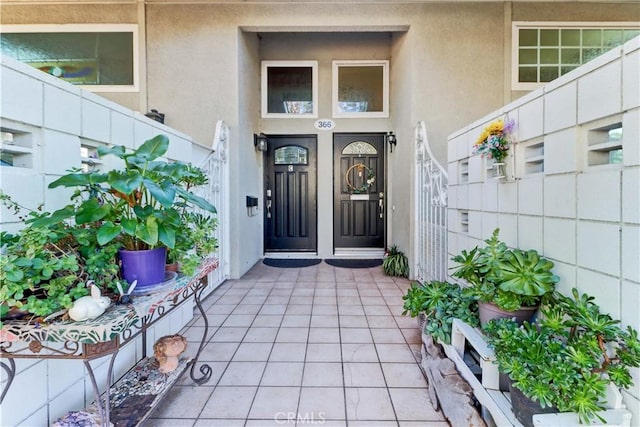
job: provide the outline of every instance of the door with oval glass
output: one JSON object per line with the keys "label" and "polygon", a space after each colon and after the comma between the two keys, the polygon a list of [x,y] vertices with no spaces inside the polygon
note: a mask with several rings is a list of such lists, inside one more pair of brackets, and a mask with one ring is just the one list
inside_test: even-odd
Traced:
{"label": "door with oval glass", "polygon": [[335,133],[334,138],[334,249],[363,248],[384,248],[385,242],[385,196],[384,133]]}
{"label": "door with oval glass", "polygon": [[317,214],[316,191],[317,137],[313,135],[268,135],[268,148],[264,155],[265,186],[264,201],[264,240],[265,252],[317,252]]}

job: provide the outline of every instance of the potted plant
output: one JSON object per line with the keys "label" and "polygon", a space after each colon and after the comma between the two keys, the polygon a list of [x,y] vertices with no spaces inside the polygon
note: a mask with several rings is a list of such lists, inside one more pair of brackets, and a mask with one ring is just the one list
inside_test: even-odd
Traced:
{"label": "potted plant", "polygon": [[114,155],[123,161],[124,169],[103,173],[98,171],[86,173],[74,171],[52,182],[48,188],[65,187],[77,188],[73,198],[77,203],[58,210],[48,217],[39,220],[39,225],[47,225],[73,217],[76,224],[95,224],[98,245],[106,245],[115,241],[121,246],[122,275],[130,283],[134,280],[138,280],[138,288],[162,282],[165,276],[166,249],[175,248],[177,232],[184,230],[184,220],[179,212],[187,207],[195,207],[214,214],[216,209],[206,200],[192,193],[184,183],[199,173],[190,165],[180,162],[170,162],[159,160],[168,151],[169,139],[163,135],[158,135],[131,152],[123,146],[99,147],[98,155]]}
{"label": "potted plant", "polygon": [[409,288],[402,297],[403,301],[404,301],[402,314],[405,315],[409,314],[411,318],[417,318],[419,327],[422,332],[426,319],[424,309],[426,302],[426,297],[427,293],[423,285],[417,282],[412,282]]}
{"label": "potted plant", "polygon": [[598,412],[604,410],[608,387],[627,388],[633,384],[629,368],[640,366],[640,344],[637,331],[630,327],[622,329],[617,320],[613,320],[608,314],[601,313],[599,307],[593,302],[594,298],[585,294],[580,296],[577,289],[572,289],[572,297],[555,294],[552,302],[541,309],[542,315],[536,324],[524,323],[520,326],[507,318],[491,321],[485,327],[489,344],[495,349],[496,361],[500,369],[512,379],[514,414],[526,425],[530,425],[533,412],[529,409],[522,411],[518,405],[520,401],[514,398],[518,393],[538,403],[545,409],[552,407],[561,412],[576,412],[581,422],[588,424],[594,417],[604,421]]}
{"label": "potted plant", "polygon": [[[0,317],[5,318],[31,317],[41,322],[48,316],[67,309],[73,305],[73,301],[88,294],[86,283],[90,280],[102,288],[115,290],[119,281],[119,267],[115,258],[119,245],[111,244],[100,246],[96,239],[96,229],[89,225],[72,225],[62,222],[46,225],[38,225],[40,219],[50,217],[49,213],[41,212],[40,209],[29,212],[21,218],[26,226],[14,235],[3,231],[0,235],[3,246],[3,252],[0,258]],[[18,214],[24,209],[6,195],[0,192],[0,198],[4,205]]]}
{"label": "potted plant", "polygon": [[470,285],[464,292],[478,300],[481,324],[485,324],[491,317],[510,317],[514,316],[521,321],[531,318],[538,306],[543,296],[552,292],[559,278],[551,272],[554,265],[551,261],[542,257],[533,249],[526,251],[518,249],[509,249],[505,243],[498,239],[499,229],[495,229],[491,238],[485,240],[486,246],[481,248],[476,247],[468,252],[464,250],[451,259],[459,265],[454,268],[453,277],[463,279]]}
{"label": "potted plant", "polygon": [[386,274],[392,276],[404,277],[408,277],[409,271],[408,259],[405,254],[401,251],[399,249],[396,245],[392,245],[386,253],[383,262],[383,269]]}
{"label": "potted plant", "polygon": [[452,324],[454,318],[458,318],[472,326],[478,326],[477,302],[472,298],[464,294],[462,290],[458,285],[439,281],[434,281],[423,284],[413,283],[402,299],[405,301],[403,315],[408,313],[413,317],[424,315],[424,324],[420,329],[432,336],[436,341],[447,344],[451,343]]}
{"label": "potted plant", "polygon": [[217,225],[217,219],[208,215],[187,211],[181,214],[182,220],[182,227],[176,234],[176,239],[175,246],[167,252],[167,262],[176,264],[176,269],[182,272],[186,275],[192,275],[204,259],[217,250],[218,245],[215,236],[215,232]]}

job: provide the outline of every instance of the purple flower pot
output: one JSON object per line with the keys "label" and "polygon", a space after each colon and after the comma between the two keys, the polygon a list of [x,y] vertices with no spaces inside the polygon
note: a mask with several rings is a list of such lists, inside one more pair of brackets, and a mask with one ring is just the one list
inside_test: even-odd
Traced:
{"label": "purple flower pot", "polygon": [[165,277],[166,247],[154,248],[156,249],[132,251],[120,249],[119,253],[121,261],[121,269],[122,277],[130,284],[137,279],[137,289],[143,287],[163,282]]}

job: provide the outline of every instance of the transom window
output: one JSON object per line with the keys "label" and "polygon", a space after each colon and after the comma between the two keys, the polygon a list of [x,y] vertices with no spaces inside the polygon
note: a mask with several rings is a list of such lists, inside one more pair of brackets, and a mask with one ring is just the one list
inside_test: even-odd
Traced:
{"label": "transom window", "polygon": [[531,90],[537,88],[540,84],[549,82],[571,71],[595,58],[605,52],[624,43],[640,34],[640,28],[637,24],[569,23],[535,23],[515,22],[513,29],[513,63],[512,78],[514,90]]}
{"label": "transom window", "polygon": [[299,117],[317,117],[317,100],[318,96],[317,81],[317,61],[262,61],[262,117],[284,118]]}
{"label": "transom window", "polygon": [[91,24],[70,26],[54,25],[4,25],[0,37],[0,49],[3,55],[9,56],[40,70],[73,84],[82,86],[95,91],[137,91],[137,26],[128,24],[96,25]]}
{"label": "transom window", "polygon": [[385,118],[389,116],[389,61],[333,61],[333,117],[380,117]]}
{"label": "transom window", "polygon": [[342,155],[357,155],[360,157],[364,155],[373,155],[377,154],[376,148],[372,145],[366,142],[362,141],[356,141],[347,145],[342,151]]}

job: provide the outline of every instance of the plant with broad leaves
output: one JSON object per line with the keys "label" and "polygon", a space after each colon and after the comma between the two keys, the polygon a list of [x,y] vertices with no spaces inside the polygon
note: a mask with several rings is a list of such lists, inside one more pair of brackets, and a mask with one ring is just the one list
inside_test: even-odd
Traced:
{"label": "plant with broad leaves", "polygon": [[97,240],[100,245],[105,245],[117,239],[127,250],[149,249],[160,246],[175,247],[176,233],[182,226],[182,219],[179,210],[185,207],[195,207],[215,214],[215,207],[203,198],[192,193],[186,184],[197,183],[202,176],[201,172],[192,166],[181,162],[170,162],[159,160],[168,151],[169,139],[163,135],[158,135],[131,152],[123,146],[101,147],[97,150],[100,156],[113,155],[124,161],[125,168],[121,170],[112,170],[106,173],[98,172],[83,173],[75,171],[56,180],[50,184],[48,188],[65,187],[77,188],[74,198],[79,200],[78,205],[69,205],[40,220],[37,225],[48,225],[74,217],[76,224],[97,224]]}
{"label": "plant with broad leaves", "polygon": [[503,309],[509,311],[516,311],[522,306],[534,306],[538,304],[543,296],[552,292],[559,278],[551,272],[554,265],[551,261],[542,257],[534,250],[523,251],[519,249],[509,249],[505,243],[498,239],[499,229],[495,229],[491,237],[485,241],[486,245],[482,248],[476,247],[468,251],[464,250],[451,259],[458,264],[454,269],[453,277],[464,279],[470,286],[465,289],[465,293],[482,302],[491,302]]}
{"label": "plant with broad leaves", "polygon": [[[0,258],[0,316],[6,317],[12,309],[16,312],[10,315],[25,315],[40,318],[70,307],[75,299],[89,294],[85,284],[90,279],[103,288],[117,287],[119,269],[114,255],[118,245],[114,244],[103,246],[98,245],[96,238],[96,230],[88,225],[72,225],[62,222],[46,225],[36,225],[40,220],[50,215],[37,210],[29,212],[23,216],[26,226],[14,235],[3,231],[0,235],[2,240],[4,253]],[[3,203],[21,208],[5,194],[1,194]]]}

